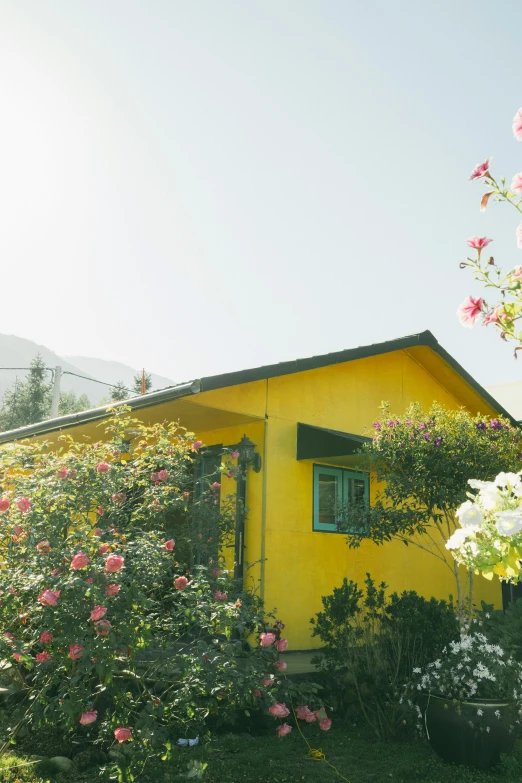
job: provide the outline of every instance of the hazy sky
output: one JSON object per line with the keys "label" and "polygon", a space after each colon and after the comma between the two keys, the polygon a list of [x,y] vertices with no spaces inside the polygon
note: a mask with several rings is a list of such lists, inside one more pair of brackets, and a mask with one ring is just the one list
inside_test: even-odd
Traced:
{"label": "hazy sky", "polygon": [[522,145],[514,141],[510,123],[522,100],[520,69],[521,3],[513,1],[422,0],[317,0],[0,0],[0,231],[1,285],[0,331],[30,338],[59,352],[115,359],[180,380],[356,346],[428,329],[484,385],[522,379],[522,361],[490,329],[463,330],[454,314],[464,295],[481,290],[457,264],[466,254],[467,236],[491,235],[495,258],[507,268],[522,263],[515,241],[516,215],[505,206],[494,205],[484,214],[479,213],[480,185],[466,181],[474,164],[493,154],[494,172],[509,176],[522,169]]}

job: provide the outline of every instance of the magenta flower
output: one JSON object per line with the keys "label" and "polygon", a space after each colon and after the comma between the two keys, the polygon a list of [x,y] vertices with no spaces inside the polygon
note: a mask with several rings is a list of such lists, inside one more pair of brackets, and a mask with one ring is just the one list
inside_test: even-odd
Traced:
{"label": "magenta flower", "polygon": [[89,563],[89,558],[82,552],[78,552],[72,559],[70,566],[73,570],[80,570],[85,568]]}
{"label": "magenta flower", "polygon": [[25,513],[29,511],[31,507],[31,503],[29,499],[25,497],[21,497],[17,499],[16,504],[17,508],[22,512]]}
{"label": "magenta flower", "polygon": [[263,647],[267,647],[271,645],[275,642],[276,638],[275,634],[270,632],[265,633],[261,633],[259,639],[260,637],[260,645]]}
{"label": "magenta flower", "polygon": [[41,633],[40,638],[40,642],[44,644],[49,644],[53,639],[53,635],[50,631],[46,630]]}
{"label": "magenta flower", "polygon": [[437,448],[438,447],[442,444],[442,438],[440,437],[436,437],[434,440],[434,444]]}
{"label": "magenta flower", "polygon": [[431,439],[431,436],[429,432],[425,432],[424,434],[424,438],[427,442],[428,441]]}
{"label": "magenta flower", "polygon": [[36,654],[35,658],[37,663],[44,662],[51,659],[52,657],[53,656],[46,651],[43,651],[43,652]]}
{"label": "magenta flower", "polygon": [[87,725],[96,721],[97,719],[97,711],[90,710],[82,714],[79,721],[81,725]]}
{"label": "magenta flower", "polygon": [[484,248],[491,242],[494,240],[486,237],[472,237],[467,240],[467,243],[470,248],[475,249],[480,252]]}
{"label": "magenta flower", "polygon": [[108,472],[110,470],[110,466],[107,462],[101,462],[97,464],[96,468],[97,472],[102,473]]}
{"label": "magenta flower", "polygon": [[108,572],[117,572],[122,569],[124,564],[124,560],[123,556],[115,555],[109,555],[105,562],[105,570]]}
{"label": "magenta flower", "polygon": [[461,324],[465,327],[472,328],[476,321],[482,311],[483,299],[481,298],[475,299],[469,295],[460,306],[457,311],[457,315]]}
{"label": "magenta flower", "polygon": [[289,734],[292,730],[291,726],[285,722],[277,727],[276,731],[279,737],[282,738]]}
{"label": "magenta flower", "polygon": [[372,425],[375,430],[380,431],[382,430],[382,424],[379,422],[374,422],[373,425]]}
{"label": "magenta flower", "polygon": [[176,589],[181,591],[185,589],[187,587],[188,583],[188,579],[184,576],[179,576],[174,580],[174,584]]}
{"label": "magenta flower", "polygon": [[277,702],[269,708],[269,712],[273,717],[277,717],[282,718],[286,717],[290,714],[290,710],[286,706],[284,703],[279,703]]}
{"label": "magenta flower", "polygon": [[513,120],[513,130],[515,138],[519,141],[522,141],[522,107],[517,112]]}
{"label": "magenta flower", "polygon": [[117,741],[120,743],[131,740],[132,734],[132,728],[125,728],[119,727],[114,731],[114,735]]}
{"label": "magenta flower", "polygon": [[0,512],[4,512],[8,510],[10,506],[10,501],[8,497],[4,497],[0,498]]}
{"label": "magenta flower", "polygon": [[490,427],[494,430],[498,430],[502,429],[502,424],[499,420],[493,419],[490,423]]}
{"label": "magenta flower", "polygon": [[482,163],[477,165],[473,170],[469,179],[471,181],[476,179],[481,178],[489,173],[490,164],[492,159],[491,157]]}
{"label": "magenta flower", "polygon": [[90,614],[90,620],[97,621],[104,617],[108,609],[104,606],[96,605]]}

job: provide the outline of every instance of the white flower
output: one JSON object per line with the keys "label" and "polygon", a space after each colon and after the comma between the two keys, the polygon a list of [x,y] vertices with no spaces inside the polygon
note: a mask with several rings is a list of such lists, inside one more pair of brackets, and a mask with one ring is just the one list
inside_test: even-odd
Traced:
{"label": "white flower", "polygon": [[477,709],[477,714],[478,716],[482,716],[483,714],[483,709],[482,711],[479,707],[479,709]]}
{"label": "white flower", "polygon": [[517,488],[518,490],[522,490],[522,483],[520,475],[510,472],[500,472],[496,477],[494,482],[496,486],[501,487],[506,487],[510,490]]}
{"label": "white flower", "polygon": [[503,500],[502,495],[498,488],[493,483],[480,491],[479,496],[479,503],[482,508],[487,511],[492,511],[497,509],[502,504]]}
{"label": "white flower", "polygon": [[486,726],[486,732],[489,733],[490,731],[490,726]]}
{"label": "white flower", "polygon": [[499,710],[497,709],[494,713],[498,720],[499,719],[501,718],[501,714]]}
{"label": "white flower", "polygon": [[479,530],[483,520],[483,516],[482,512],[478,506],[467,501],[457,510],[456,515],[459,518],[459,522],[462,528],[467,528],[474,531]]}
{"label": "white flower", "polygon": [[463,545],[467,538],[473,531],[467,528],[458,528],[446,542],[446,547],[448,550],[459,549]]}
{"label": "white flower", "polygon": [[420,674],[422,670],[418,667],[417,667],[413,669],[413,673],[416,674]]}
{"label": "white flower", "polygon": [[[479,480],[469,479],[468,483],[473,489],[477,489],[481,490],[490,487],[495,487],[494,482],[483,481]],[[466,501],[469,502],[471,501]]]}
{"label": "white flower", "polygon": [[518,510],[509,510],[498,513],[496,520],[496,527],[499,534],[505,536],[511,536],[516,534],[522,530],[522,513]]}

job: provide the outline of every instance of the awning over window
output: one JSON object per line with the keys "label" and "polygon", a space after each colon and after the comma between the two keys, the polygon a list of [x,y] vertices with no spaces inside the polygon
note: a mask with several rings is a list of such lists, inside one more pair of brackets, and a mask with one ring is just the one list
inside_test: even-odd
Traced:
{"label": "awning over window", "polygon": [[352,464],[357,460],[363,461],[364,457],[357,454],[362,445],[370,442],[370,438],[334,430],[317,427],[302,423],[297,423],[297,460],[314,459],[337,464]]}

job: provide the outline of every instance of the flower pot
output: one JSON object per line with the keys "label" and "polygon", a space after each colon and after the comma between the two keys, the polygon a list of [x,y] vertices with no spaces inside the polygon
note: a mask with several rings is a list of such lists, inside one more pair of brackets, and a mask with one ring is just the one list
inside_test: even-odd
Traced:
{"label": "flower pot", "polygon": [[423,694],[419,699],[423,724],[432,747],[443,760],[457,764],[484,769],[491,767],[499,762],[501,753],[509,753],[513,748],[517,735],[515,722],[517,713],[514,703],[508,700],[480,699],[473,699],[457,702],[431,694]]}

